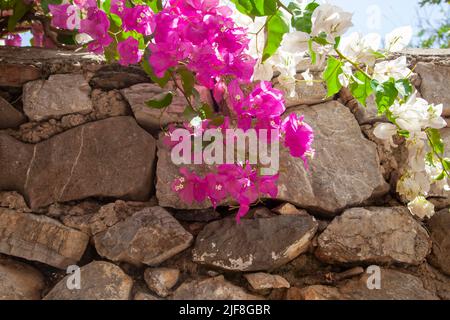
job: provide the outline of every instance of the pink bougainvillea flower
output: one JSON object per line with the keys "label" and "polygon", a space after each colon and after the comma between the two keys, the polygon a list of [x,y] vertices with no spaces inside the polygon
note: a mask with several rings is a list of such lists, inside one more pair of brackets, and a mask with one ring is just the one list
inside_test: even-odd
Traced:
{"label": "pink bougainvillea flower", "polygon": [[9,33],[11,34],[8,34],[4,40],[5,40],[5,45],[8,46],[14,46],[18,47],[21,46],[22,39],[20,35],[19,34],[15,34]]}
{"label": "pink bougainvillea flower", "polygon": [[305,166],[307,165],[306,156],[308,153],[312,153],[312,144],[314,137],[313,131],[311,127],[303,121],[304,117],[303,116],[299,117],[296,113],[292,113],[282,122],[282,128],[284,132],[285,136],[284,141],[284,145],[289,149],[291,156],[301,158],[305,162]]}
{"label": "pink bougainvillea flower", "polygon": [[126,6],[125,5],[125,0],[111,0],[110,12],[119,16],[122,17],[123,13],[124,14]]}
{"label": "pink bougainvillea flower", "polygon": [[215,209],[217,205],[221,201],[227,197],[228,193],[226,187],[226,182],[227,178],[226,176],[212,173],[210,173],[205,176],[208,190],[208,196],[210,200],[214,207]]}
{"label": "pink bougainvillea flower", "polygon": [[50,4],[48,6],[49,10],[52,15],[51,26],[62,29],[67,29],[72,30],[79,27],[78,22],[79,19],[77,15],[79,14],[77,6],[69,4],[56,5]]}
{"label": "pink bougainvillea flower", "polygon": [[207,184],[205,180],[194,173],[189,172],[189,169],[185,168],[181,168],[180,171],[181,177],[175,179],[172,185],[172,190],[178,193],[181,200],[191,205],[195,199],[196,202],[202,202],[206,199],[207,195]]}
{"label": "pink bougainvillea flower", "polygon": [[247,113],[258,118],[264,118],[281,115],[286,109],[284,104],[283,91],[273,88],[271,83],[267,81],[260,81],[249,95],[244,103]]}
{"label": "pink bougainvillea flower", "polygon": [[93,52],[98,54],[102,54],[105,47],[109,46],[112,40],[108,33],[110,23],[106,13],[96,8],[91,7],[88,10],[87,18],[82,20],[80,28],[80,33],[85,33],[92,37],[93,41],[88,44],[88,49]]}
{"label": "pink bougainvillea flower", "polygon": [[125,31],[136,31],[141,34],[146,36],[151,34],[154,27],[153,13],[149,7],[145,5],[138,5],[132,8],[124,8],[121,16],[123,23],[123,27]]}
{"label": "pink bougainvillea flower", "polygon": [[132,37],[128,37],[127,39],[123,41],[118,43],[117,47],[120,57],[119,63],[122,65],[136,64],[141,60],[143,53],[139,49],[139,41]]}
{"label": "pink bougainvillea flower", "polygon": [[279,177],[278,173],[277,175],[266,176],[262,176],[258,178],[259,191],[261,194],[265,194],[268,195],[273,198],[276,198],[278,191],[277,181]]}

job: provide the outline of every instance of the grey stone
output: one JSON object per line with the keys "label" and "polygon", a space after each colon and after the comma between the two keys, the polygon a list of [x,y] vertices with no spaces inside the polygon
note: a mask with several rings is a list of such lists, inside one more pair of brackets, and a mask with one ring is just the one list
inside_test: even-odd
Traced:
{"label": "grey stone", "polygon": [[412,217],[407,208],[401,207],[386,208],[380,207],[370,207],[368,208],[354,208],[346,210],[341,216],[335,218],[318,238],[318,247],[316,251],[316,256],[325,262],[342,264],[351,263],[365,263],[388,264],[399,263],[404,264],[419,265],[430,252],[431,244],[427,231]]}
{"label": "grey stone", "polygon": [[7,209],[0,208],[0,252],[5,254],[23,258],[28,260],[37,261],[50,265],[57,268],[64,269],[68,266],[77,263],[84,253],[89,240],[88,235],[79,231],[69,228],[54,220],[45,216],[26,213],[20,213]]}
{"label": "grey stone", "polygon": [[11,104],[1,97],[0,98],[0,129],[15,128],[26,122],[26,118],[21,112],[14,108]]}
{"label": "grey stone", "polygon": [[145,264],[150,265],[157,265],[162,262],[181,252],[190,246],[193,240],[192,235],[185,230],[171,214],[161,207],[150,207],[137,212],[133,215],[123,221],[117,223],[103,232],[97,233],[94,237],[95,247],[100,255],[114,261],[122,261],[137,265]]}
{"label": "grey stone", "polygon": [[70,275],[64,278],[45,296],[44,300],[126,300],[130,299],[131,290],[133,285],[133,280],[127,275],[117,266],[108,262],[98,261],[94,261],[80,268],[80,289],[69,290],[67,286]]}
{"label": "grey stone", "polygon": [[83,75],[79,74],[59,74],[50,76],[48,80],[38,80],[30,82],[24,85],[23,92],[23,99],[24,111],[30,120],[39,121],[51,118],[59,118],[65,115],[75,113],[81,113],[85,114],[93,111],[92,103],[89,97],[91,90]]}
{"label": "grey stone", "polygon": [[302,253],[306,251],[317,229],[317,222],[311,216],[276,216],[272,218],[242,219],[239,225],[234,219],[228,218],[207,224],[197,237],[193,253],[193,260],[198,263],[233,271],[257,271],[274,269],[292,260]]}
{"label": "grey stone", "polygon": [[431,239],[433,244],[432,247],[432,252],[429,258],[430,263],[448,275],[450,275],[450,214],[449,209],[444,209],[434,215],[430,220],[427,225],[430,232]]}
{"label": "grey stone", "polygon": [[42,291],[45,286],[44,277],[39,271],[32,267],[23,263],[6,258],[0,256],[0,300],[40,300]]}
{"label": "grey stone", "polygon": [[24,144],[7,135],[0,135],[0,163],[2,167],[0,174],[0,190],[16,190],[23,194],[31,208],[43,207],[55,202],[63,202],[73,200],[78,200],[90,197],[114,197],[129,200],[144,201],[148,199],[152,190],[153,165],[155,157],[155,142],[154,138],[137,125],[134,119],[130,117],[115,117],[104,120],[90,123],[74,128],[43,142],[34,145]]}
{"label": "grey stone", "polygon": [[172,297],[173,300],[261,300],[262,298],[258,296],[249,294],[243,289],[225,280],[223,276],[217,276],[217,277],[201,280],[196,280],[184,283],[175,291]]}

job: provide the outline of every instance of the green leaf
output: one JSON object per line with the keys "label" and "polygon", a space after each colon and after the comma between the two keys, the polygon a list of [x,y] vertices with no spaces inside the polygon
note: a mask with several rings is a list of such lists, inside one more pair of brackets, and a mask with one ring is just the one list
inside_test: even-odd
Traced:
{"label": "green leaf", "polygon": [[61,4],[63,0],[41,0],[41,6],[45,14],[49,12],[48,5],[51,4]]}
{"label": "green leaf", "polygon": [[289,30],[289,25],[280,9],[275,15],[269,18],[266,27],[267,34],[265,46],[263,52],[262,61],[264,62],[274,54],[277,50],[281,44],[283,37]]}
{"label": "green leaf", "polygon": [[354,81],[350,84],[349,88],[354,98],[358,100],[363,106],[366,106],[366,101],[368,97],[372,94],[373,90],[371,86],[371,79],[369,78],[360,71],[357,71],[354,75],[355,78],[359,80],[359,83],[358,81]]}
{"label": "green leaf", "polygon": [[436,153],[442,155],[444,154],[444,143],[441,137],[440,133],[438,129],[429,128],[426,130],[428,136],[430,145],[434,151]]}
{"label": "green leaf", "polygon": [[395,82],[395,86],[399,94],[405,99],[406,99],[411,95],[413,91],[413,87],[409,80],[407,79],[400,79]]}
{"label": "green leaf", "polygon": [[193,73],[185,67],[180,67],[177,71],[181,78],[184,92],[187,96],[191,96],[194,86],[195,82],[195,78]]}
{"label": "green leaf", "polygon": [[122,26],[122,19],[117,15],[113,13],[110,13],[109,16],[112,23],[113,24],[119,28],[123,27]]}
{"label": "green leaf", "polygon": [[296,2],[292,2],[288,4],[288,8],[292,14],[291,23],[292,27],[299,31],[305,32],[310,34],[312,30],[312,16],[314,11],[319,5],[318,3],[314,2],[309,3],[303,10]]}
{"label": "green leaf", "polygon": [[326,97],[330,97],[339,92],[339,91],[342,87],[342,86],[338,78],[341,73],[342,73],[342,69],[343,63],[339,60],[331,56],[329,56],[327,62],[327,66],[323,74],[323,78],[325,81],[327,85],[328,92]]}
{"label": "green leaf", "polygon": [[205,103],[203,103],[199,110],[199,114],[202,120],[209,119],[210,119],[213,117],[214,113],[214,109],[209,105]]}
{"label": "green leaf", "polygon": [[311,57],[311,62],[313,65],[316,64],[317,58],[317,53],[314,51],[313,46],[313,40],[311,39],[309,40],[308,41],[308,47],[309,53]]}
{"label": "green leaf", "polygon": [[377,80],[372,80],[371,83],[372,88],[375,93],[375,98],[379,114],[382,115],[386,113],[393,104],[398,95],[398,91],[395,85],[395,82],[391,80],[380,84]]}
{"label": "green leaf", "polygon": [[191,107],[193,106],[187,105],[184,110],[183,112],[183,116],[189,121],[193,119],[194,117],[198,116],[198,113]]}
{"label": "green leaf", "polygon": [[155,98],[150,100],[146,102],[147,106],[151,107],[152,108],[160,109],[164,108],[168,106],[172,103],[173,98],[173,94],[170,90],[169,92],[163,93],[160,94],[155,96]]}
{"label": "green leaf", "polygon": [[30,10],[32,6],[25,4],[25,2],[21,0],[17,0],[14,6],[13,13],[13,15],[9,17],[8,21],[8,25],[7,27],[9,32],[15,31],[14,30],[17,24],[24,15]]}
{"label": "green leaf", "polygon": [[141,65],[143,69],[149,76],[153,82],[158,84],[160,87],[164,87],[168,82],[170,79],[170,73],[168,70],[162,78],[158,78],[153,71],[147,59],[143,59]]}
{"label": "green leaf", "polygon": [[238,11],[251,17],[260,16],[269,16],[274,15],[277,11],[277,0],[230,0],[235,4]]}

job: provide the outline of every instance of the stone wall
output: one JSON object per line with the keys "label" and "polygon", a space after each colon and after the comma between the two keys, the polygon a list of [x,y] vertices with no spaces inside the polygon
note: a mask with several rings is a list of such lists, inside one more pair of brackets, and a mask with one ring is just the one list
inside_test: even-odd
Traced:
{"label": "stone wall", "polygon": [[[306,171],[301,160],[292,159],[282,150],[279,192],[278,198],[253,208],[239,226],[233,218],[235,212],[224,206],[215,211],[206,203],[190,206],[182,203],[170,189],[170,183],[178,172],[159,139],[161,127],[180,120],[184,104],[180,96],[176,98],[166,114],[145,107],[145,101],[161,92],[140,68],[105,64],[100,58],[88,54],[37,49],[0,47],[0,299],[394,299],[450,299],[450,196],[440,191],[433,192],[431,199],[440,211],[431,220],[422,222],[413,218],[395,192],[395,184],[405,159],[404,148],[389,149],[372,135],[374,125],[385,120],[377,115],[373,100],[364,108],[345,91],[328,101],[323,100],[326,90],[323,84],[315,83],[313,87],[298,84],[299,99],[289,100],[287,114],[293,112],[302,114],[315,131],[315,157]],[[406,53],[415,71],[414,84],[424,98],[433,103],[444,103],[444,115],[450,117],[450,50],[413,50]],[[81,290],[68,290],[66,268],[71,265],[81,266]],[[366,268],[372,265],[381,267],[381,290],[368,290]],[[442,134],[450,147],[450,128],[444,128]],[[202,90],[203,99],[211,99],[210,92]]]}

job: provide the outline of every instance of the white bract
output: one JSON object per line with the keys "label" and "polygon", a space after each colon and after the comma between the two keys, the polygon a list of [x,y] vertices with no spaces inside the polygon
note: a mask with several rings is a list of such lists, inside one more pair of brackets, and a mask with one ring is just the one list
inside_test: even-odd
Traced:
{"label": "white bract", "polygon": [[383,83],[387,81],[391,78],[398,80],[408,78],[412,73],[408,66],[407,60],[405,56],[402,56],[394,60],[388,61],[383,61],[376,64],[374,68],[373,78],[379,82]]}
{"label": "white bract", "polygon": [[381,42],[381,36],[376,33],[371,33],[363,37],[359,32],[354,32],[349,36],[342,39],[339,45],[339,48],[342,53],[351,60],[359,62],[369,66],[373,66],[377,58],[375,53],[379,50]]}
{"label": "white bract", "polygon": [[347,12],[343,11],[340,7],[328,4],[323,4],[318,7],[314,12],[312,18],[313,25],[311,35],[315,37],[324,34],[326,35],[326,40],[330,43],[335,44],[335,38],[341,36],[353,25],[352,20],[352,13]]}
{"label": "white bract", "polygon": [[408,208],[412,214],[420,218],[420,219],[424,219],[425,217],[430,218],[433,216],[434,212],[434,206],[431,202],[427,201],[425,197],[421,196],[419,196],[409,203],[408,204]]}
{"label": "white bract", "polygon": [[412,38],[413,32],[411,26],[405,26],[393,30],[392,32],[386,35],[385,40],[385,45],[386,51],[391,52],[398,52],[404,49],[410,42]]}

